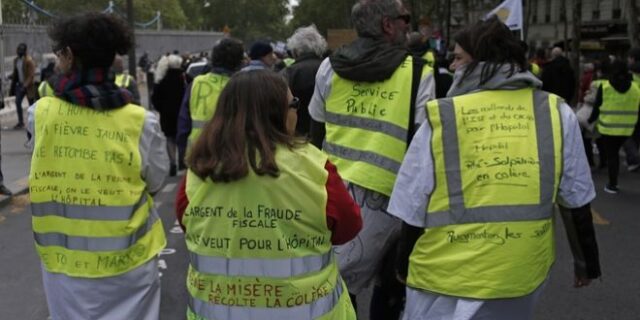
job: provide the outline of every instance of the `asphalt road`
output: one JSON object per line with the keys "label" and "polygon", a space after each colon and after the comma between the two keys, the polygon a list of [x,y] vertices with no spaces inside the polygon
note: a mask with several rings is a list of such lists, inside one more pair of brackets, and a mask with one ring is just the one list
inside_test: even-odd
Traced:
{"label": "asphalt road", "polygon": [[[611,195],[601,192],[606,173],[597,171],[594,175],[599,195],[593,206],[598,213],[596,229],[598,237],[604,276],[589,287],[582,289],[572,289],[572,260],[561,221],[556,221],[557,260],[553,268],[543,297],[536,309],[535,319],[640,319],[640,224],[640,174],[622,172],[620,184],[621,194]],[[0,320],[22,319],[27,320],[45,320],[48,316],[46,303],[41,284],[40,265],[33,246],[28,205],[28,195],[14,197],[11,203],[0,209]],[[185,277],[187,258],[183,235],[175,223],[173,208],[177,178],[171,178],[163,190],[155,199],[167,233],[168,244],[161,257],[162,290],[161,319],[166,320],[184,319],[186,298]],[[366,297],[362,297],[361,319],[367,319]]]}

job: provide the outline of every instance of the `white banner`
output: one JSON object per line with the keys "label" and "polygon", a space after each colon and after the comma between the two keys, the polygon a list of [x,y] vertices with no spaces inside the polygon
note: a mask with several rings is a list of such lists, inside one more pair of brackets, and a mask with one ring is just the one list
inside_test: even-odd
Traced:
{"label": "white banner", "polygon": [[523,23],[523,19],[522,0],[505,0],[497,7],[485,16],[486,20],[487,19],[494,15],[498,17],[500,20],[512,30],[517,30],[522,29]]}

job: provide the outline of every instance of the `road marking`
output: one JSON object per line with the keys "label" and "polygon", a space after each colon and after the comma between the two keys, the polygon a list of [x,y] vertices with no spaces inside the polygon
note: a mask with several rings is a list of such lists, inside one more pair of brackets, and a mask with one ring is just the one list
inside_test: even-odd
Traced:
{"label": "road marking", "polygon": [[163,259],[159,259],[158,263],[159,269],[168,269],[166,261]]}
{"label": "road marking", "polygon": [[591,210],[592,214],[592,219],[594,224],[601,225],[609,225],[610,223],[610,221],[601,216],[596,210],[592,208]]}
{"label": "road marking", "polygon": [[176,219],[174,223],[175,226],[179,226],[180,225],[178,219]]}
{"label": "road marking", "polygon": [[155,202],[155,206],[157,210],[158,209],[161,207],[162,203],[162,201],[157,201],[159,202]]}
{"label": "road marking", "polygon": [[161,257],[159,256],[166,255],[170,255],[175,253],[176,251],[175,249],[169,248],[164,248],[166,249],[162,249],[162,250],[159,254],[158,256]]}
{"label": "road marking", "polygon": [[166,185],[162,190],[163,193],[167,193],[171,192],[175,189],[176,185],[176,183],[170,183]]}
{"label": "road marking", "polygon": [[181,227],[180,226],[177,226],[173,227],[170,231],[170,233],[179,234],[184,233]]}

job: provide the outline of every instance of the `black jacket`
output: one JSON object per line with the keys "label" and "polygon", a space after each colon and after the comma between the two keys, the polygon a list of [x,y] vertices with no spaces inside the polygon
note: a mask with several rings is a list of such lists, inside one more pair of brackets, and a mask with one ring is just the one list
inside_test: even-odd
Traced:
{"label": "black jacket", "polygon": [[288,81],[292,94],[300,99],[300,105],[297,112],[298,118],[296,129],[297,134],[308,135],[310,130],[310,123],[311,119],[309,115],[308,106],[314,91],[315,83],[315,76],[322,61],[321,58],[313,54],[306,54],[298,57],[294,63],[282,71]]}
{"label": "black jacket", "polygon": [[576,86],[576,80],[571,66],[567,58],[560,56],[545,64],[542,72],[541,79],[543,83],[543,90],[557,95],[563,98],[568,103],[570,104],[575,94]]}

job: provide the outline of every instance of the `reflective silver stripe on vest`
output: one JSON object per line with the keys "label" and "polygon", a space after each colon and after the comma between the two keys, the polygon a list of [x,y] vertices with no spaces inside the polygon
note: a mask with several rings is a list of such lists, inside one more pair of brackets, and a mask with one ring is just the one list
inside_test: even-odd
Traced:
{"label": "reflective silver stripe on vest", "polygon": [[[554,189],[556,177],[555,172],[555,142],[553,131],[551,112],[559,113],[557,119],[561,119],[559,108],[560,100],[557,100],[558,105],[552,107],[549,103],[549,94],[540,90],[533,90],[533,105],[535,118],[539,165],[539,179],[540,203],[541,205],[554,203]],[[549,217],[553,211],[551,210],[540,210],[538,219]],[[562,145],[559,149],[562,150]]]}
{"label": "reflective silver stripe on vest", "polygon": [[71,250],[92,251],[90,252],[110,251],[125,250],[133,245],[150,231],[154,224],[159,218],[155,209],[151,209],[146,223],[142,226],[134,233],[130,235],[118,237],[96,237],[72,236],[60,233],[34,233],[35,240],[39,246],[59,246]]}
{"label": "reflective silver stripe on vest", "polygon": [[[471,208],[465,208],[461,177],[460,157],[456,123],[455,107],[452,99],[439,100],[438,104],[442,128],[443,140],[448,142],[443,146],[444,152],[444,162],[450,203],[448,211],[428,212],[426,224],[428,228],[456,224],[536,220],[548,218],[552,215],[555,175],[555,154],[553,132],[548,94],[539,90],[533,90],[534,114],[536,121],[536,136],[538,144],[540,187],[539,204],[527,205],[490,206]],[[559,112],[558,108],[554,105],[553,112]]]}
{"label": "reflective silver stripe on vest", "polygon": [[55,216],[72,219],[91,220],[116,221],[123,221],[130,220],[134,213],[143,205],[147,202],[147,195],[144,193],[140,200],[133,206],[98,206],[78,205],[66,204],[55,202],[31,203],[31,209],[32,215],[38,217]]}
{"label": "reflective silver stripe on vest", "polygon": [[345,127],[362,129],[370,131],[379,132],[390,136],[405,142],[407,139],[407,129],[389,122],[379,120],[360,117],[349,115],[343,115],[326,111],[325,114],[325,118],[326,122],[340,126]]}
{"label": "reflective silver stripe on vest", "polygon": [[629,115],[634,116],[638,114],[638,111],[624,111],[606,110],[604,111],[600,111],[600,114],[605,115]]}
{"label": "reflective silver stripe on vest", "polygon": [[456,220],[452,219],[451,211],[443,211],[428,213],[427,223],[428,227],[436,227],[457,224],[480,223],[511,221],[519,221],[538,220],[551,217],[550,213],[553,212],[553,203],[552,202],[535,205],[489,206],[466,209],[461,217]]}
{"label": "reflective silver stripe on vest", "polygon": [[635,124],[625,124],[617,123],[613,124],[609,123],[606,123],[600,120],[599,119],[598,124],[600,126],[608,128],[635,128]]}
{"label": "reflective silver stripe on vest", "polygon": [[195,253],[190,253],[191,264],[194,269],[201,273],[216,274],[222,274],[230,276],[264,277],[277,278],[288,278],[307,273],[316,272],[322,270],[330,264],[332,260],[332,251],[319,256],[310,256],[298,258],[280,259],[231,259],[220,257],[214,257],[199,255]]}
{"label": "reflective silver stripe on vest", "polygon": [[[446,224],[452,224],[461,220],[465,214],[464,201],[464,197],[461,182],[459,143],[457,132],[455,111],[452,99],[438,100],[440,120],[442,126],[443,152],[449,199],[449,204],[450,210],[447,211],[448,221]],[[431,215],[429,215],[428,224],[431,227],[438,225],[431,225]]]}
{"label": "reflective silver stripe on vest", "polygon": [[192,120],[192,128],[200,129],[204,128],[204,127],[208,121],[196,120]]}
{"label": "reflective silver stripe on vest", "polygon": [[308,304],[292,307],[270,308],[262,307],[232,306],[212,304],[190,296],[188,304],[191,311],[197,315],[206,319],[226,320],[249,319],[274,320],[295,320],[309,320],[316,319],[332,311],[338,304],[343,291],[342,281],[339,276],[336,285],[333,291],[328,295]]}
{"label": "reflective silver stripe on vest", "polygon": [[401,163],[387,157],[371,152],[358,150],[330,143],[325,140],[323,144],[323,150],[329,154],[332,155],[349,160],[364,162],[391,172],[391,173],[396,174],[400,167]]}

